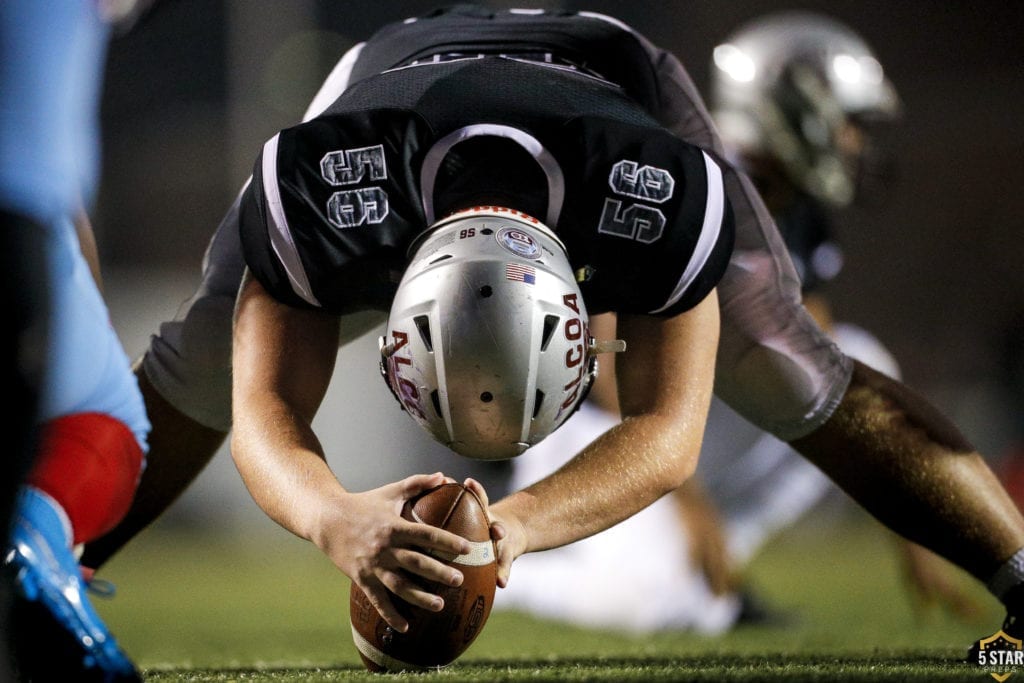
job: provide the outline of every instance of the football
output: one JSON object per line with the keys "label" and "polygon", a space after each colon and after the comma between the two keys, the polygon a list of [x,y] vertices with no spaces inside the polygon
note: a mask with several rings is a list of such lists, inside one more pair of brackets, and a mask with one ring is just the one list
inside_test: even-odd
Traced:
{"label": "football", "polygon": [[485,625],[493,604],[496,586],[495,548],[490,538],[489,521],[481,502],[474,493],[460,484],[446,483],[408,501],[401,515],[406,519],[443,528],[470,541],[472,548],[469,554],[441,559],[463,572],[464,580],[460,587],[451,587],[437,583],[424,583],[422,587],[444,598],[444,609],[438,613],[415,607],[392,595],[395,606],[410,623],[406,634],[390,628],[373,607],[361,589],[353,583],[350,592],[350,616],[353,641],[366,668],[377,673],[438,668],[450,664],[466,651]]}

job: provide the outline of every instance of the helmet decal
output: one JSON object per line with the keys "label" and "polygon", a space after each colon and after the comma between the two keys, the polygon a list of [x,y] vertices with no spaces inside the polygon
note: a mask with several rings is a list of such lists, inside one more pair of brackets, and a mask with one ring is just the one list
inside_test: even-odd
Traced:
{"label": "helmet decal", "polygon": [[532,285],[536,283],[536,271],[532,266],[515,263],[507,263],[505,269],[505,276],[507,280],[517,281]]}
{"label": "helmet decal", "polygon": [[541,249],[537,242],[525,231],[514,227],[505,227],[496,233],[496,239],[502,247],[516,255],[528,259],[538,259],[541,254]]}

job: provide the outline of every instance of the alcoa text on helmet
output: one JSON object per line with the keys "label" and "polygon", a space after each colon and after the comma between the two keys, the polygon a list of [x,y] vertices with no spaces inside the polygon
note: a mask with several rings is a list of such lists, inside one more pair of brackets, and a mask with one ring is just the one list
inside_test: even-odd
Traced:
{"label": "alcoa text on helmet", "polygon": [[499,207],[478,207],[453,214],[432,226],[410,246],[411,260],[395,295],[381,347],[381,372],[404,410],[437,440],[461,455],[477,459],[498,460],[517,456],[555,430],[573,413],[585,396],[596,373],[595,343],[589,333],[587,312],[562,243],[550,229],[529,215]]}

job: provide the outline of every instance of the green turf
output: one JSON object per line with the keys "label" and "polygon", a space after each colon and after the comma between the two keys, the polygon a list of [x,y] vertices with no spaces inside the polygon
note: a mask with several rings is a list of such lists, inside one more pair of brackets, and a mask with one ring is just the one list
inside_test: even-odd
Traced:
{"label": "green turf", "polygon": [[118,597],[97,606],[150,681],[351,681],[405,679],[451,681],[878,681],[992,681],[985,670],[957,662],[973,639],[993,633],[1002,616],[993,599],[963,575],[957,576],[979,599],[983,612],[976,620],[964,623],[936,609],[923,613],[913,610],[901,581],[891,540],[876,524],[858,516],[826,530],[806,528],[785,534],[750,567],[749,580],[767,602],[785,609],[794,618],[785,626],[742,628],[719,638],[674,633],[643,637],[584,629],[509,613],[494,613],[478,640],[459,661],[439,673],[383,676],[364,672],[351,641],[347,618],[348,582],[315,548],[274,527],[260,528],[246,540],[176,533],[158,526],[140,537],[101,574],[118,585]]}

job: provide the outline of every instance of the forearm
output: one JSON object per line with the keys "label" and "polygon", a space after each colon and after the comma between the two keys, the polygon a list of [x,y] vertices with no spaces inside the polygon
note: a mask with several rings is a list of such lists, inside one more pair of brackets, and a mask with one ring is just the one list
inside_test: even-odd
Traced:
{"label": "forearm", "polygon": [[232,453],[237,467],[254,500],[273,519],[287,529],[322,546],[323,539],[318,538],[321,516],[335,507],[345,492],[327,465],[322,448],[312,429],[312,423],[329,382],[337,350],[338,328],[336,319],[316,312],[292,309],[273,300],[254,279],[245,278],[236,308],[233,347],[233,420]]}
{"label": "forearm", "polygon": [[492,506],[496,515],[519,521],[528,542],[522,552],[533,552],[571,543],[609,528],[638,512],[681,484],[694,472],[699,452],[701,430],[683,430],[673,421],[653,415],[628,418],[604,434],[558,471],[528,488],[513,494]]}
{"label": "forearm", "polygon": [[246,486],[254,500],[269,517],[287,530],[322,547],[323,542],[318,533],[320,516],[324,510],[337,505],[345,491],[326,462],[322,448],[309,424],[288,411],[284,405],[241,411],[235,422],[232,435],[232,456]]}
{"label": "forearm", "polygon": [[687,480],[695,471],[713,388],[713,375],[718,335],[717,297],[711,295],[689,312],[668,320],[639,315],[618,316],[619,336],[627,340],[627,349],[616,365],[623,421],[600,437],[557,472],[491,506],[501,523],[519,528],[510,530],[512,556],[564,545],[609,528],[646,507]]}

